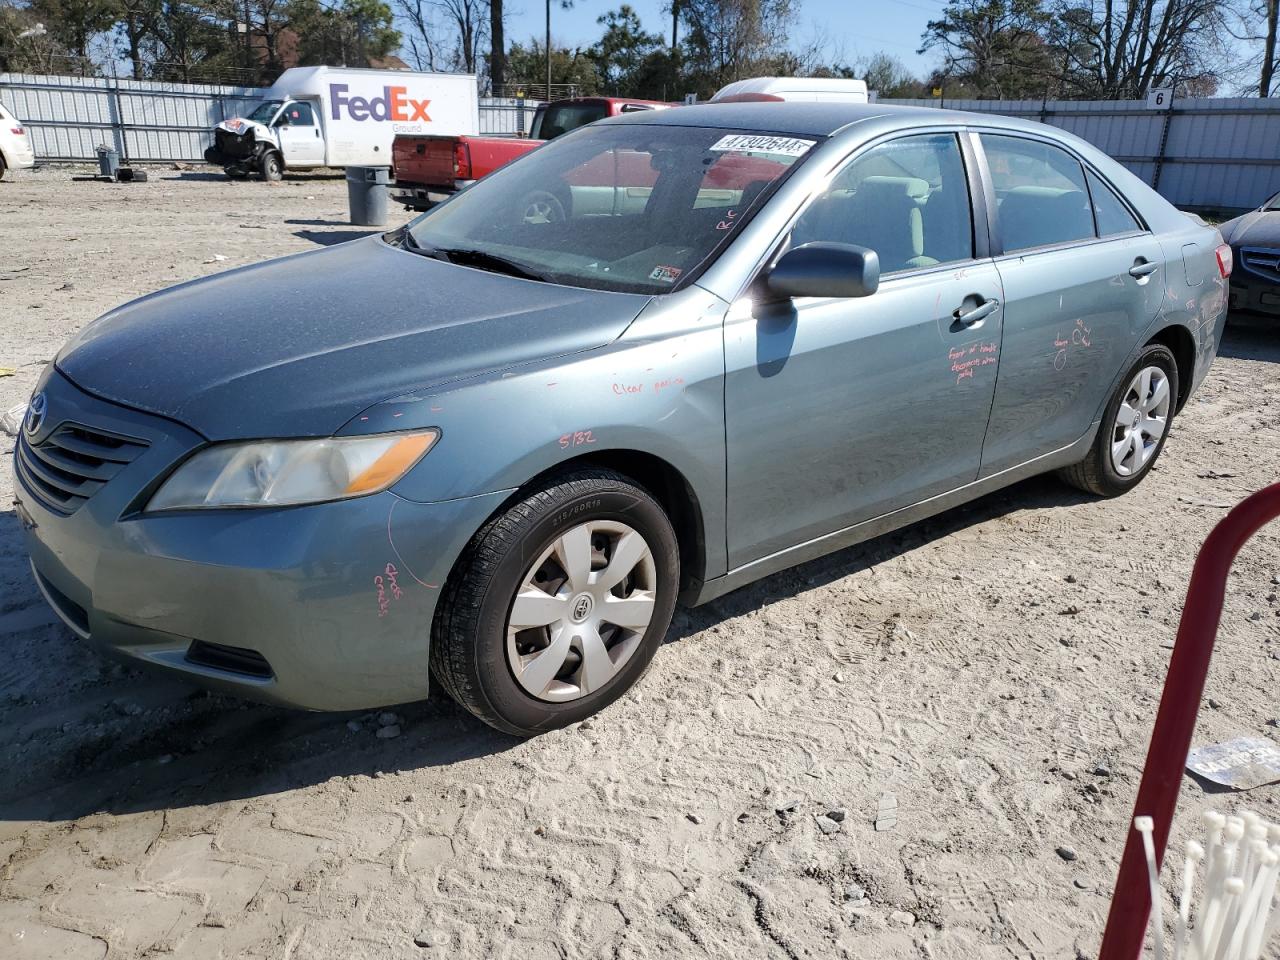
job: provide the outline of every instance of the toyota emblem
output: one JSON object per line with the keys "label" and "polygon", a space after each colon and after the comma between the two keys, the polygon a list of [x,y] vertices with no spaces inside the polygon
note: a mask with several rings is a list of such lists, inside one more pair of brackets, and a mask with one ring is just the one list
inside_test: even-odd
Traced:
{"label": "toyota emblem", "polygon": [[28,436],[33,436],[38,432],[45,420],[47,405],[46,395],[42,392],[33,396],[29,404],[24,423],[24,428]]}

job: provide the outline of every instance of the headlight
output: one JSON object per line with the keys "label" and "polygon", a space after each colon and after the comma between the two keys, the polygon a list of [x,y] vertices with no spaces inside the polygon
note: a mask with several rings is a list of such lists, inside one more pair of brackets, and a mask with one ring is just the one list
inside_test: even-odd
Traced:
{"label": "headlight", "polygon": [[201,451],[181,465],[162,485],[146,507],[147,511],[220,507],[246,507],[292,505],[342,499],[380,492],[393,484],[424,456],[440,435],[436,430],[375,436],[220,444]]}

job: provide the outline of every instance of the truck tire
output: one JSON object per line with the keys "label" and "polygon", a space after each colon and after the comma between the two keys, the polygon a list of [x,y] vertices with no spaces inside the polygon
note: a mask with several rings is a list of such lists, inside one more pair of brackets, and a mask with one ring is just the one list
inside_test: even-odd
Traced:
{"label": "truck tire", "polygon": [[280,154],[272,149],[264,152],[259,161],[259,172],[263,180],[268,182],[281,180],[283,175],[283,163]]}
{"label": "truck tire", "polygon": [[2,154],[0,154],[0,180],[3,179],[6,171],[6,167],[4,158]]}

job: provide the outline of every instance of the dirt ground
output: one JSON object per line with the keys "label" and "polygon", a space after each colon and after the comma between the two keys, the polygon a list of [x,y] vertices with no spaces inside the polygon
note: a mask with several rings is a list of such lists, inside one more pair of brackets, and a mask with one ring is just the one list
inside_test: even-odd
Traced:
{"label": "dirt ground", "polygon": [[[772,577],[678,618],[640,686],[597,719],[523,743],[495,733],[440,696],[396,709],[401,735],[378,738],[379,716],[304,714],[244,704],[100,659],[54,620],[31,581],[11,500],[13,438],[0,434],[0,957],[10,958],[388,958],[444,956],[519,958],[760,957],[1062,957],[1095,956],[1193,554],[1228,505],[1278,478],[1280,463],[1280,329],[1234,324],[1210,378],[1181,416],[1158,468],[1133,495],[1102,503],[1041,477],[903,531]],[[344,181],[328,176],[233,184],[214,174],[155,169],[145,185],[78,184],[64,167],[0,182],[0,368],[0,410],[26,399],[43,366],[72,333],[114,304],[182,280],[363,234],[346,223]],[[1196,742],[1279,733],[1280,525],[1247,546],[1235,571]],[[1248,807],[1278,820],[1280,786],[1215,797],[1186,777],[1173,838],[1180,846],[1206,808]],[[845,810],[837,832],[823,833],[816,815]]]}

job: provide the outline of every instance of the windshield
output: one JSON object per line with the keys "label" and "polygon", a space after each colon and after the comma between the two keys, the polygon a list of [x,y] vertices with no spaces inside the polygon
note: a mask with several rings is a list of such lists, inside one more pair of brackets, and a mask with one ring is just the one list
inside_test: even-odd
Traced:
{"label": "windshield", "polygon": [[[629,124],[608,124],[584,129],[524,155],[411,223],[408,247],[476,266],[504,261],[512,273],[514,264],[526,275],[575,286],[643,293],[666,293],[693,280],[815,145],[817,140],[767,134],[745,134],[700,127]],[[451,250],[465,255],[449,258]]]}
{"label": "windshield", "polygon": [[247,117],[248,120],[267,125],[269,125],[282,105],[284,101],[280,100],[267,100],[258,105]]}
{"label": "windshield", "polygon": [[530,135],[532,139],[550,140],[577,128],[604,118],[609,115],[607,105],[603,103],[567,103],[549,105],[538,111]]}
{"label": "windshield", "polygon": [[1262,208],[1263,211],[1276,211],[1280,210],[1280,192],[1267,201]]}

